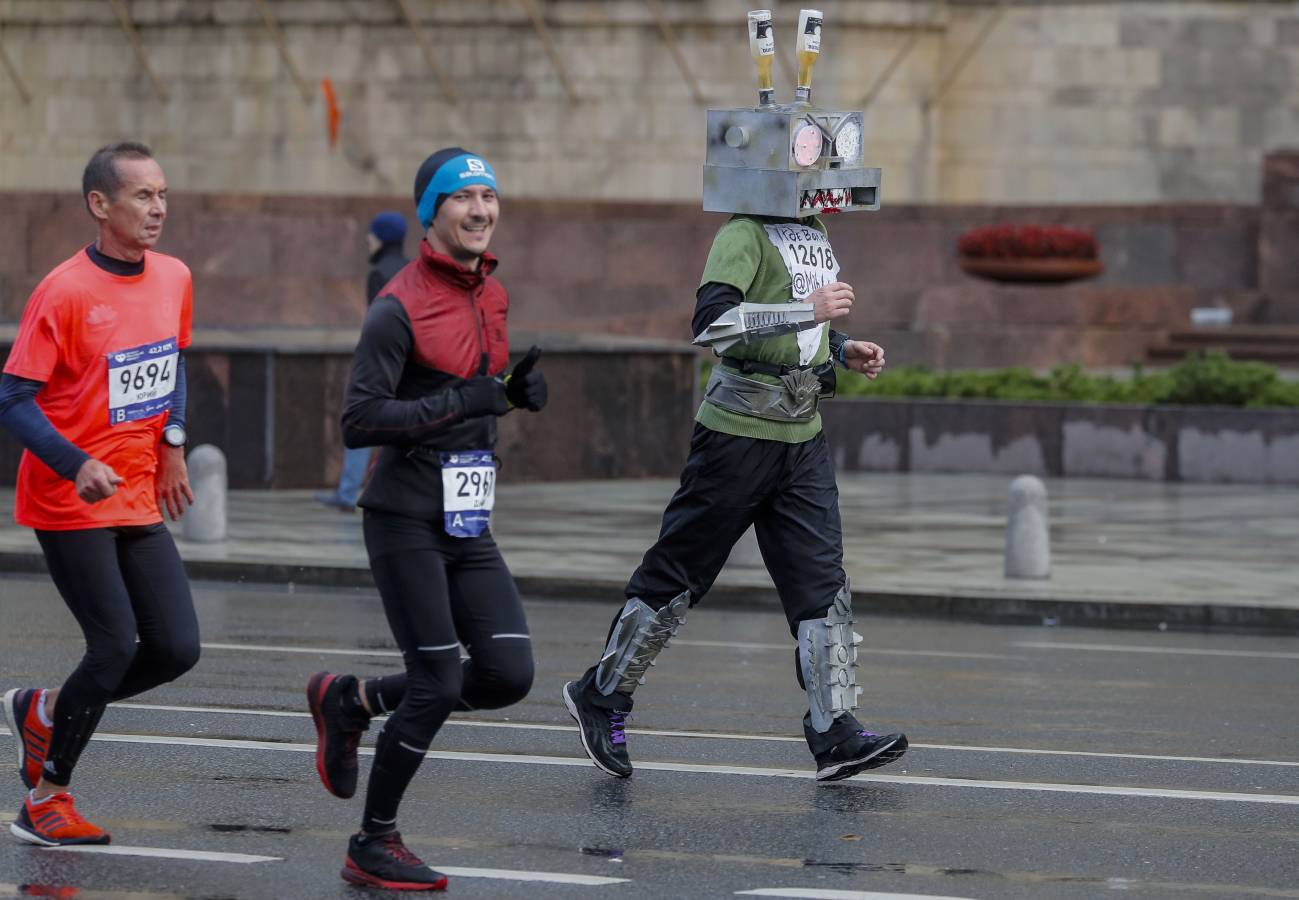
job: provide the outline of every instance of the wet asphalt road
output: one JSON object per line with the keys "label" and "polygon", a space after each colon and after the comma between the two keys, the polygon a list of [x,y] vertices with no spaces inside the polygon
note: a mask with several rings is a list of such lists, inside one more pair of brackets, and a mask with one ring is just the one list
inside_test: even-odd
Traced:
{"label": "wet asphalt road", "polygon": [[[914,748],[901,763],[836,785],[817,785],[797,726],[804,699],[793,678],[792,643],[779,614],[698,609],[641,690],[628,741],[640,771],[629,781],[613,780],[586,763],[557,692],[595,657],[617,600],[608,604],[530,603],[538,676],[531,696],[511,710],[454,718],[442,732],[406,800],[400,824],[409,844],[433,866],[450,870],[453,897],[729,897],[745,891],[790,889],[770,896],[849,898],[889,895],[973,898],[1094,897],[1120,891],[1145,897],[1299,897],[1299,640],[1279,638],[1004,627],[863,618],[863,720],[870,728],[907,730]],[[115,846],[276,857],[253,863],[43,851],[0,836],[0,895],[135,900],[158,898],[359,898],[337,878],[347,835],[357,826],[361,803],[328,797],[315,775],[301,686],[314,670],[386,673],[398,665],[376,596],[365,591],[291,591],[206,584],[195,587],[206,648],[199,666],[181,681],[109,710],[73,784],[82,810],[114,833]],[[46,580],[0,578],[0,688],[46,684],[75,665],[81,643],[73,622]],[[21,799],[10,735],[0,735],[0,825],[9,822]]]}

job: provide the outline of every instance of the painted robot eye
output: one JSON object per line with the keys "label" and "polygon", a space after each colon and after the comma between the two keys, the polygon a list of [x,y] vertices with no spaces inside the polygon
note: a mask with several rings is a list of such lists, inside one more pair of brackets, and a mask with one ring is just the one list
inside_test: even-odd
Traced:
{"label": "painted robot eye", "polygon": [[796,130],[792,150],[792,155],[796,164],[804,167],[813,165],[820,158],[822,147],[822,137],[820,129],[813,124],[805,124]]}
{"label": "painted robot eye", "polygon": [[835,154],[841,158],[847,163],[852,164],[860,162],[862,151],[861,130],[856,121],[850,120],[843,124],[835,138],[834,149]]}

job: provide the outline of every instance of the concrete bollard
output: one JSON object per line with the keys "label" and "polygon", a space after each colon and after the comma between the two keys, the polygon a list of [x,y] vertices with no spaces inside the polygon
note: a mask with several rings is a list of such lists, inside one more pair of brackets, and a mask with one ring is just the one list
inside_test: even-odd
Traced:
{"label": "concrete bollard", "polygon": [[219,542],[225,540],[227,528],[227,464],[223,452],[215,446],[205,444],[195,448],[187,457],[188,475],[195,501],[182,518],[182,536],[184,540],[195,542]]}
{"label": "concrete bollard", "polygon": [[1048,522],[1047,489],[1040,479],[1031,475],[1017,477],[1011,484],[1009,491],[1009,515],[1006,535],[1004,573],[1007,578],[1045,579],[1050,577],[1050,540]]}

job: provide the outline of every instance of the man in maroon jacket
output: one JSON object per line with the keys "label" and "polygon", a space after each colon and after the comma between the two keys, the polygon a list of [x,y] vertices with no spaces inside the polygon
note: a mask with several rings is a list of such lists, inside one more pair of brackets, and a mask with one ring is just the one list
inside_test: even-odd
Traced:
{"label": "man in maroon jacket", "polygon": [[[535,346],[507,377],[507,294],[491,274],[498,262],[487,250],[499,213],[495,174],[485,160],[457,147],[431,155],[419,169],[414,194],[425,235],[417,258],[400,270],[370,307],[356,352],[342,419],[345,445],[382,447],[371,480],[360,499],[371,568],[407,670],[401,674],[364,680],[321,672],[311,678],[306,692],[318,733],[317,770],[327,790],[343,798],[354,795],[357,778],[356,748],[372,715],[391,713],[378,736],[360,833],[352,837],[342,875],[350,883],[392,889],[442,889],[448,881],[407,850],[395,825],[400,801],[439,728],[453,709],[492,709],[511,705],[526,696],[534,676],[530,639],[519,595],[488,528],[494,500],[496,419],[517,406],[538,412],[548,399],[545,379],[534,367],[540,352]],[[459,646],[471,657],[462,665]]]}

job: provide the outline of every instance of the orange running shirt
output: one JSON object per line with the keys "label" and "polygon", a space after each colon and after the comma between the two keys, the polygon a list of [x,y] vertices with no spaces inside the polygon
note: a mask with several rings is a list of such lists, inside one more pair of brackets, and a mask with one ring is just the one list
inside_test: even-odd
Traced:
{"label": "orange running shirt", "polygon": [[178,352],[191,344],[192,284],[189,268],[173,257],[146,250],[144,272],[134,276],[117,276],[98,267],[83,249],[53,270],[35,289],[25,308],[18,335],[3,371],[18,377],[45,382],[35,401],[58,432],[91,456],[109,465],[124,480],[113,496],[91,505],[78,498],[73,482],[65,480],[28,451],[23,453],[18,472],[15,517],[19,524],[46,531],[152,524],[162,521],[155,490],[157,455],[175,384]]}

